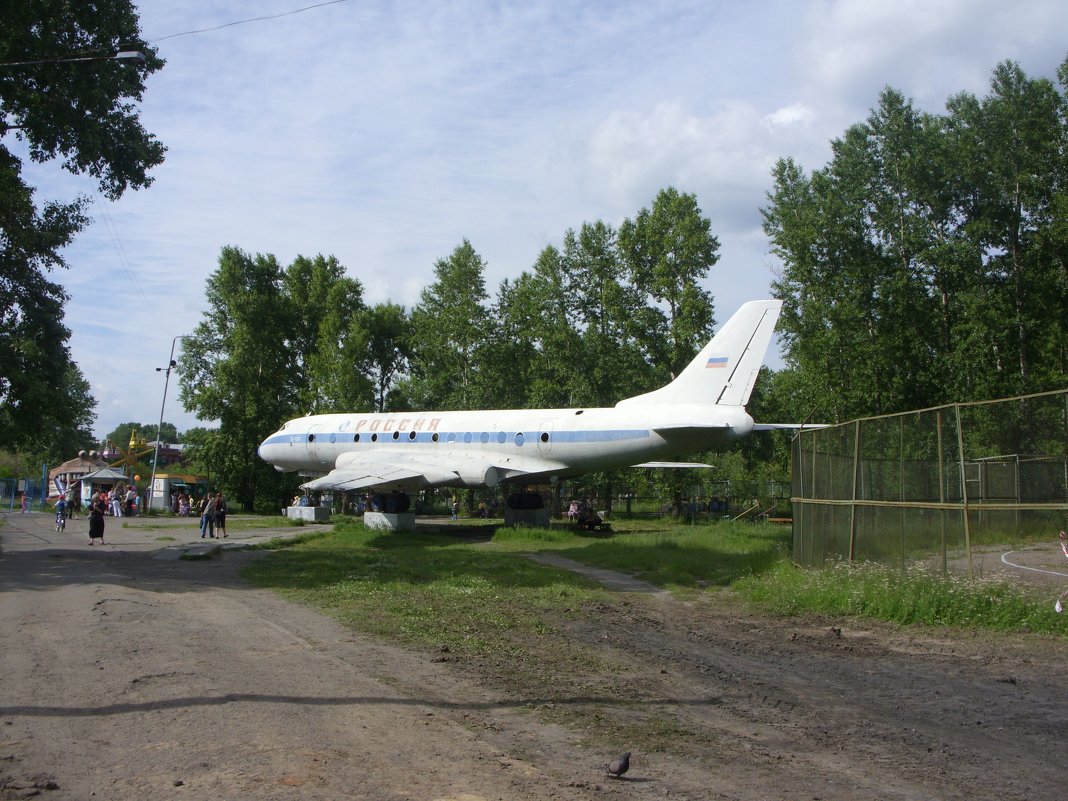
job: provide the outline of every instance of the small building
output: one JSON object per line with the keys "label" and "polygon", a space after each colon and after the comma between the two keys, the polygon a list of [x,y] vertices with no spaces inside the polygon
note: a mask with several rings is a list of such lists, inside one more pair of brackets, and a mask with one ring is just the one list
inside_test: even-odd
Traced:
{"label": "small building", "polygon": [[183,491],[193,499],[193,504],[208,492],[208,481],[207,477],[192,474],[164,473],[156,473],[155,482],[152,488],[149,508],[159,511],[169,509],[174,509],[176,496]]}
{"label": "small building", "polygon": [[109,491],[117,485],[121,484],[123,488],[132,483],[128,476],[123,472],[113,467],[105,467],[82,476],[80,482],[82,499],[89,499],[96,493]]}
{"label": "small building", "polygon": [[[84,452],[77,457],[67,461],[49,471],[49,482],[48,495],[49,499],[55,499],[66,492],[69,487],[73,486],[76,494],[80,492],[80,483],[83,476],[107,467],[106,462],[94,454],[90,455]],[[80,500],[80,494],[76,500]]]}

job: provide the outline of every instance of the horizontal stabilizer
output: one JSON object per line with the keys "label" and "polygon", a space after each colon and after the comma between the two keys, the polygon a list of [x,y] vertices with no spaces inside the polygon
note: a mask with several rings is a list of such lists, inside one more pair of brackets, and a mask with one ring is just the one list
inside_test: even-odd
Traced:
{"label": "horizontal stabilizer", "polygon": [[684,468],[712,468],[713,465],[702,463],[680,462],[647,462],[631,466],[635,468],[650,468],[661,469]]}
{"label": "horizontal stabilizer", "polygon": [[752,430],[757,431],[786,430],[817,429],[825,428],[830,426],[830,424],[814,424],[810,423],[792,424],[782,424],[754,423]]}

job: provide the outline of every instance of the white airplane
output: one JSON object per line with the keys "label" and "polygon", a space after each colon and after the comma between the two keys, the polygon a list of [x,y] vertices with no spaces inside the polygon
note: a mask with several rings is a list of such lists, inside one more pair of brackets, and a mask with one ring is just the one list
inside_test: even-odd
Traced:
{"label": "white airplane", "polygon": [[648,461],[718,447],[753,430],[787,426],[756,426],[745,408],[769,344],[782,302],[768,300],[746,302],[675,379],[660,389],[620,401],[612,408],[534,409],[308,415],[288,421],[258,447],[259,456],[280,471],[294,471],[313,478],[301,486],[309,490],[363,490],[412,492],[431,487],[493,487],[502,482],[541,483],[591,472],[631,466],[645,467],[687,466],[683,464]]}

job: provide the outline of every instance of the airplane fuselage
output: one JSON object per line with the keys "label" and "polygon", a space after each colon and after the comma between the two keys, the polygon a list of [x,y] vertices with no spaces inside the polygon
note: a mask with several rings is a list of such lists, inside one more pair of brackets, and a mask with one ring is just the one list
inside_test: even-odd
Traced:
{"label": "airplane fuselage", "polygon": [[621,401],[611,408],[533,409],[311,415],[291,420],[261,444],[258,455],[281,471],[295,471],[313,478],[301,485],[310,491],[395,489],[409,491],[433,486],[492,487],[507,480],[531,483],[636,465],[719,447],[753,430],[753,420],[744,410],[782,307],[780,301],[751,301],[738,310],[670,384]]}
{"label": "airplane fuselage", "polygon": [[[419,412],[311,415],[290,421],[260,445],[259,455],[278,469],[310,476],[322,475],[371,453],[379,459],[395,454],[403,458],[438,462],[450,465],[455,477],[428,482],[444,486],[489,486],[519,476],[529,482],[543,475],[567,476],[622,467],[717,447],[752,430],[752,420],[742,407],[675,406],[650,414],[650,409],[620,409],[616,408]],[[485,468],[486,460],[492,460],[494,467]]]}

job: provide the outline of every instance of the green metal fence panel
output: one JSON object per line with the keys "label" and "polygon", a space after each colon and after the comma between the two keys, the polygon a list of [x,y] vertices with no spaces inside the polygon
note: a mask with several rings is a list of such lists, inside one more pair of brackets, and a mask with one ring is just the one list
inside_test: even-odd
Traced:
{"label": "green metal fence panel", "polygon": [[1068,524],[1068,390],[981,403],[960,404],[853,421],[828,428],[801,431],[794,441],[792,487],[795,562],[818,567],[832,560],[865,560],[902,565],[925,563],[945,571],[975,572],[977,555],[985,548],[1048,539]]}

